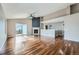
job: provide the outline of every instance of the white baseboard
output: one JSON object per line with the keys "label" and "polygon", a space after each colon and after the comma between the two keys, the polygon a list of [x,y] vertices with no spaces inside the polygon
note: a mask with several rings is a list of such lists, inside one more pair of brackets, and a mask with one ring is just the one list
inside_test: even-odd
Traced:
{"label": "white baseboard", "polygon": [[79,40],[74,40],[65,38],[65,40],[74,41],[75,42],[79,42]]}

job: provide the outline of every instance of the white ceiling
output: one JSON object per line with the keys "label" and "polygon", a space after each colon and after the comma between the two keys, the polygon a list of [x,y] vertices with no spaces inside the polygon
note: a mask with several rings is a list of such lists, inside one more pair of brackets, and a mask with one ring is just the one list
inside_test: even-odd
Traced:
{"label": "white ceiling", "polygon": [[36,12],[35,15],[35,16],[39,17],[40,16],[44,16],[50,13],[52,13],[64,8],[65,8],[71,4],[67,3],[2,3],[2,5],[4,12],[6,16],[6,18],[10,19],[17,18],[24,18],[28,17],[31,13]]}

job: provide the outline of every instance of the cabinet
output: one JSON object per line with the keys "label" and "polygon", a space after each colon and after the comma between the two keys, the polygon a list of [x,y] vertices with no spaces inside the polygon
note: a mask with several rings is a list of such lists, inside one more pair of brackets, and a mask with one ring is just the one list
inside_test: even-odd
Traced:
{"label": "cabinet", "polygon": [[55,29],[46,29],[48,30],[44,29],[41,29],[41,36],[53,37],[54,39],[55,35]]}

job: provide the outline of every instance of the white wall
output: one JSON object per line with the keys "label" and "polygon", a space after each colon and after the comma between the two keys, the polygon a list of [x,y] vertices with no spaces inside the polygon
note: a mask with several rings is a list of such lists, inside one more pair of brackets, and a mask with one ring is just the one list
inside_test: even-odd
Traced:
{"label": "white wall", "polygon": [[9,35],[13,37],[16,35],[16,23],[20,23],[27,24],[27,29],[28,33],[26,34],[31,35],[32,33],[32,20],[24,19],[9,19],[7,22],[7,27],[8,35]]}
{"label": "white wall", "polygon": [[3,53],[5,49],[6,35],[7,37],[6,32],[7,34],[6,30],[6,28],[5,24],[6,26],[6,21],[5,17],[1,4],[0,5],[0,53]]}
{"label": "white wall", "polygon": [[64,18],[64,22],[65,26],[64,25],[65,34],[64,35],[65,39],[69,40],[78,41],[79,43],[79,13],[75,13],[77,14],[70,15]]}

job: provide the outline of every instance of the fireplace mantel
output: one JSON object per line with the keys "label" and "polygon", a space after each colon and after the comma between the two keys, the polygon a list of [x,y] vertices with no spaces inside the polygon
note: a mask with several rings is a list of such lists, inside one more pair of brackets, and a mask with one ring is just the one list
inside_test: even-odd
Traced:
{"label": "fireplace mantel", "polygon": [[33,35],[40,35],[40,28],[38,27],[33,27]]}

